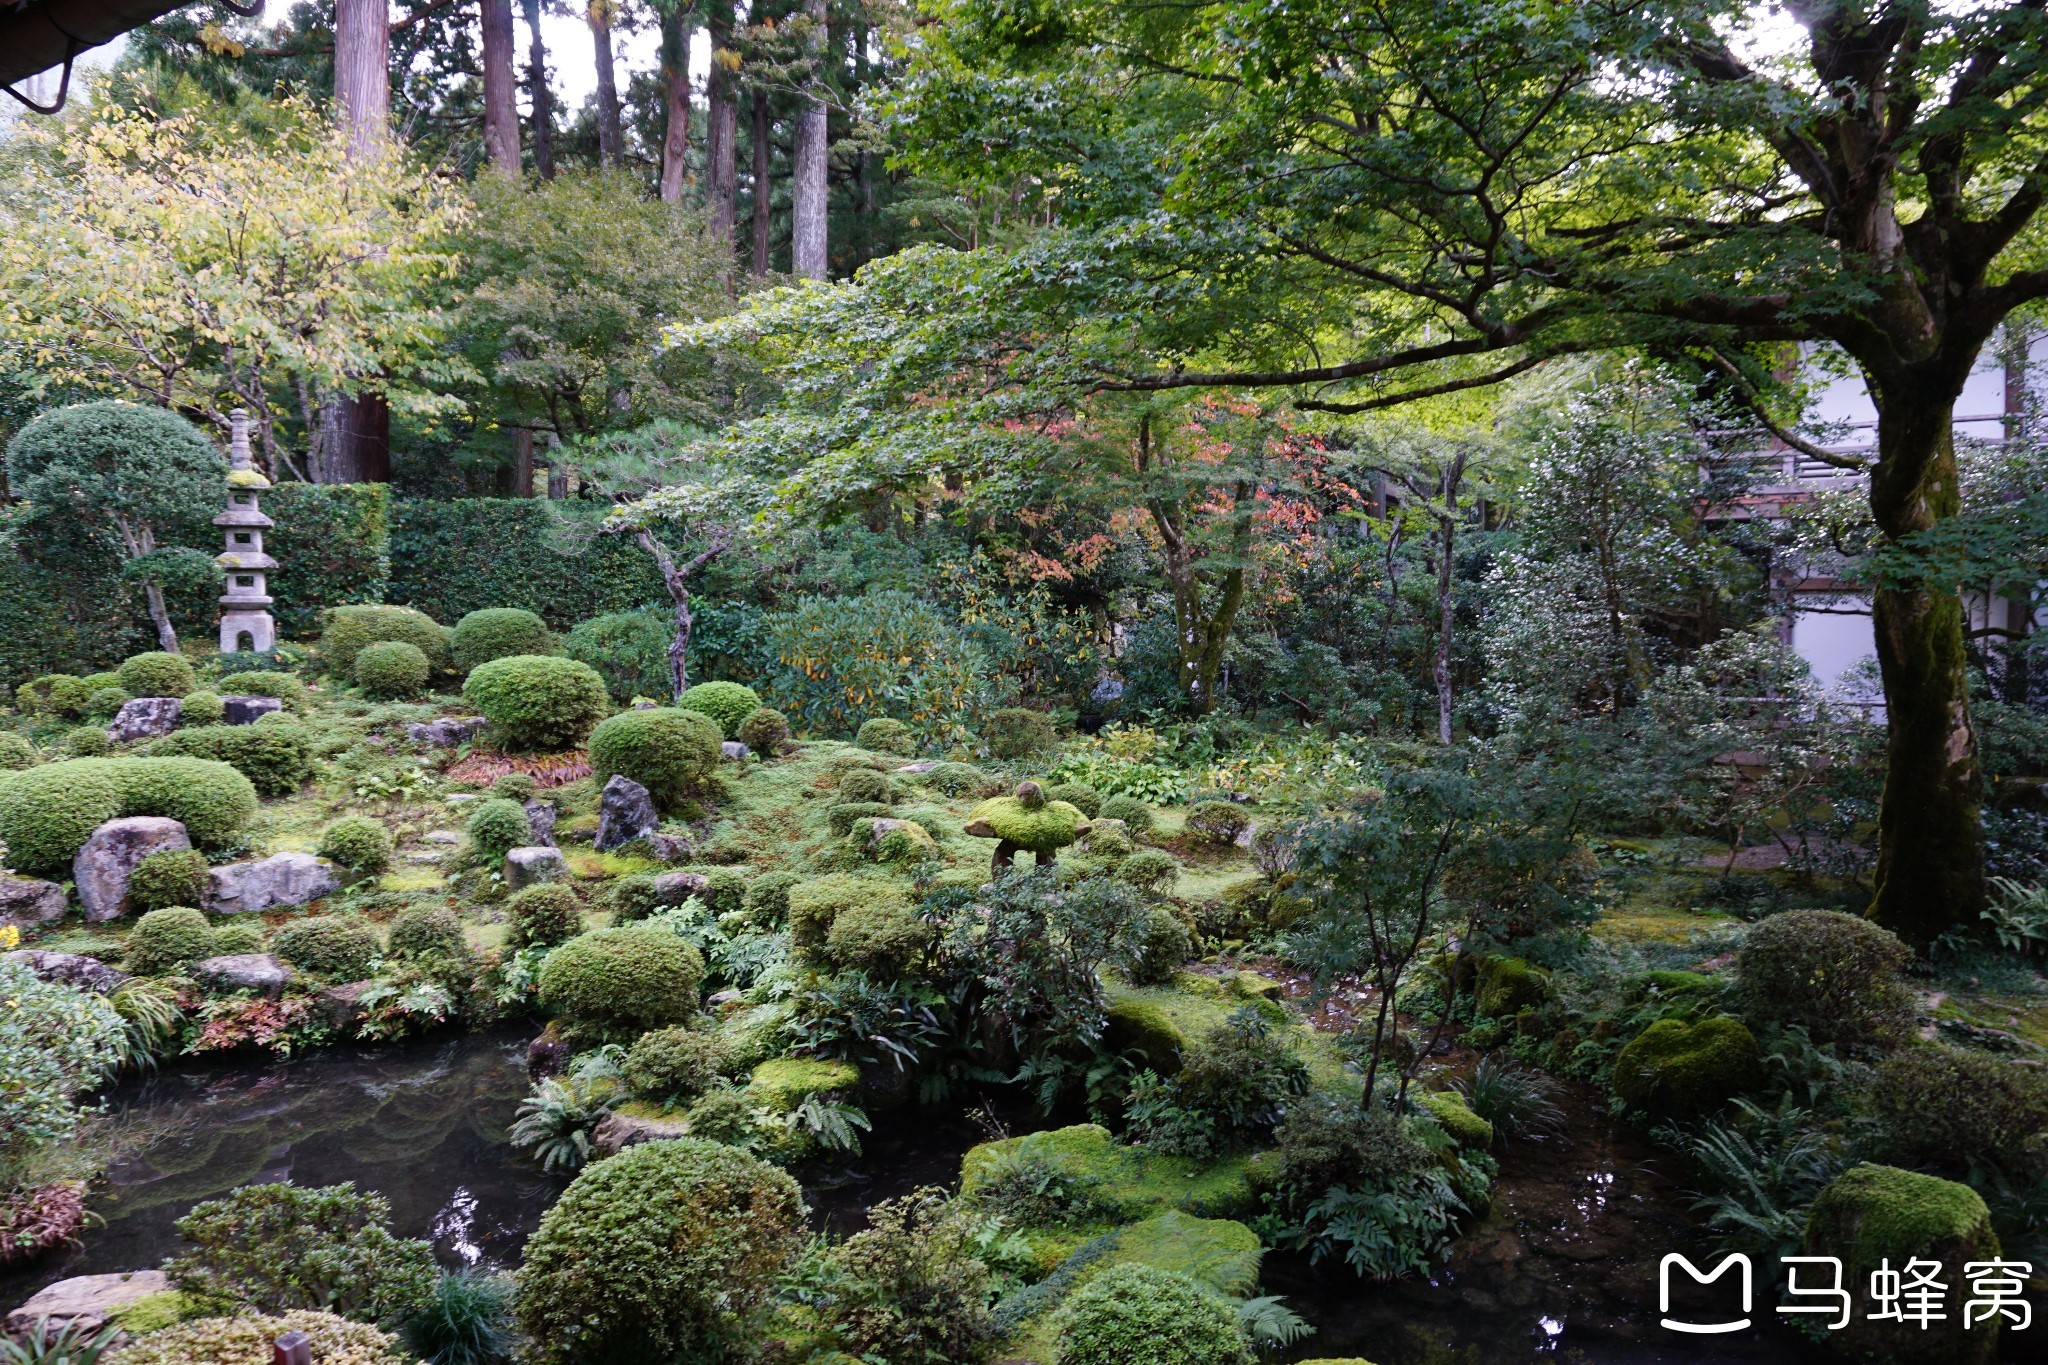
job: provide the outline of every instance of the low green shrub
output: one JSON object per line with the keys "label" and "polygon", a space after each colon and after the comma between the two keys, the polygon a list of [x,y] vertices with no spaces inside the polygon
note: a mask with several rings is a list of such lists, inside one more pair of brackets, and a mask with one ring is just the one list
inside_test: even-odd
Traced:
{"label": "low green shrub", "polygon": [[736,1345],[783,1270],[799,1254],[809,1235],[801,1189],[787,1174],[733,1147],[698,1137],[640,1144],[585,1168],[544,1216],[527,1246],[518,1279],[518,1319],[540,1365],[602,1360],[721,1360]]}
{"label": "low green shrub", "polygon": [[626,1083],[637,1096],[667,1103],[685,1103],[715,1086],[728,1066],[731,1054],[723,1038],[715,1032],[673,1026],[644,1033],[630,1047],[624,1069]]}
{"label": "low green shrub", "polygon": [[296,714],[304,711],[309,701],[305,684],[296,674],[271,670],[250,670],[226,674],[218,682],[217,689],[222,696],[257,696],[272,697],[283,703],[285,709]]}
{"label": "low green shrub", "polygon": [[914,755],[917,747],[915,732],[903,722],[887,717],[875,717],[864,721],[857,731],[855,742],[858,747],[869,751],[907,757]]}
{"label": "low green shrub", "polygon": [[982,736],[991,754],[1000,759],[1017,759],[1027,757],[1051,747],[1054,738],[1050,719],[1041,712],[1019,707],[997,709],[989,715],[982,726]]}
{"label": "low green shrub", "polygon": [[1154,906],[1147,910],[1127,940],[1119,945],[1119,964],[1134,984],[1153,985],[1167,983],[1195,954],[1194,935],[1184,920],[1177,914],[1163,906]]}
{"label": "low green shrub", "polygon": [[888,776],[870,769],[852,768],[841,775],[839,782],[840,802],[887,804],[892,800],[892,788]]}
{"label": "low green shrub", "polygon": [[802,880],[800,874],[784,870],[763,873],[746,884],[741,907],[758,928],[778,928],[788,919],[790,890]]}
{"label": "low green shrub", "polygon": [[826,936],[825,952],[830,961],[843,969],[858,970],[878,980],[892,980],[912,975],[932,946],[935,929],[902,905],[874,901],[851,904],[840,911],[833,919]]}
{"label": "low green shrub", "polygon": [[513,894],[506,903],[508,925],[507,945],[514,948],[557,945],[576,937],[582,929],[582,907],[574,890],[563,883],[545,883],[525,888]]}
{"label": "low green shrub", "polygon": [[1220,1151],[1265,1144],[1292,1105],[1311,1090],[1310,1070],[1294,1049],[1288,1036],[1254,1006],[1243,1006],[1179,1054],[1179,1066],[1169,1079],[1143,1075],[1134,1083],[1125,1106],[1132,1136],[1169,1155],[1206,1158]]}
{"label": "low green shrub", "polygon": [[497,659],[516,656],[545,656],[559,653],[560,649],[544,621],[533,612],[515,608],[486,608],[469,612],[458,621],[447,638],[454,671],[466,674],[482,664]]}
{"label": "low green shrub", "polygon": [[830,1313],[838,1338],[851,1356],[864,1360],[898,1360],[970,1365],[989,1359],[1001,1336],[990,1308],[993,1295],[992,1275],[984,1261],[982,1223],[938,1189],[927,1187],[902,1198],[874,1204],[868,1211],[866,1228],[847,1239],[834,1255],[841,1274]]}
{"label": "low green shrub", "polygon": [[165,652],[147,652],[130,657],[122,663],[117,671],[119,686],[132,695],[146,697],[183,697],[195,689],[196,679],[191,664],[182,655]]}
{"label": "low green shrub", "polygon": [[71,756],[81,758],[104,757],[112,753],[113,747],[111,737],[105,728],[93,726],[82,726],[73,729],[67,733],[63,741],[66,752]]}
{"label": "low green shrub", "polygon": [[302,726],[281,720],[252,725],[214,725],[183,728],[152,742],[144,752],[153,757],[179,756],[224,762],[246,776],[262,797],[290,796],[315,774],[312,739]]}
{"label": "low green shrub", "polygon": [[794,945],[800,949],[814,951],[823,949],[833,925],[839,915],[854,907],[900,908],[905,905],[904,893],[898,886],[845,874],[834,874],[798,882],[787,889],[788,921]]}
{"label": "low green shrub", "polygon": [[12,731],[0,731],[0,772],[21,770],[34,766],[39,757],[35,748],[24,736]]}
{"label": "low green shrub", "polygon": [[970,764],[949,761],[939,763],[924,773],[914,776],[913,780],[952,796],[983,796],[999,785],[981,770]]}
{"label": "low green shrub", "polygon": [[843,838],[850,834],[855,824],[861,820],[894,816],[894,807],[882,802],[839,802],[827,808],[827,825],[834,836]]}
{"label": "low green shrub", "polygon": [[1099,819],[1094,821],[1086,838],[1086,849],[1096,857],[1113,862],[1129,857],[1137,850],[1128,828],[1119,820]]}
{"label": "low green shrub", "polygon": [[622,705],[637,697],[668,698],[674,694],[668,654],[674,631],[672,619],[666,614],[646,609],[602,614],[575,625],[564,642],[567,656],[590,665],[603,677],[613,698]]}
{"label": "low green shrub", "polygon": [[793,741],[792,729],[782,712],[762,707],[753,712],[740,723],[738,737],[754,754],[766,757],[778,756],[789,751]]}
{"label": "low green shrub", "polygon": [[264,934],[259,925],[244,923],[228,923],[220,926],[215,930],[212,947],[212,956],[218,956],[255,953],[263,950],[265,943]]}
{"label": "low green shrub", "polygon": [[344,981],[360,980],[370,976],[373,962],[382,954],[382,946],[373,930],[361,921],[335,916],[318,916],[291,922],[276,934],[273,951],[294,966],[318,975]]}
{"label": "low green shrub", "polygon": [[316,850],[318,855],[328,859],[357,875],[366,875],[383,871],[389,866],[395,848],[392,836],[381,822],[366,816],[346,816],[331,824],[323,831]]}
{"label": "low green shrub", "polygon": [[693,867],[688,870],[704,878],[705,884],[698,897],[713,915],[718,916],[743,910],[747,886],[744,874],[737,868],[713,865]]}
{"label": "low green shrub", "polygon": [[639,1033],[683,1022],[698,1012],[698,988],[706,970],[698,950],[668,930],[634,925],[585,933],[557,947],[545,958],[537,983],[542,1003],[557,1011],[578,1034],[605,1036]]}
{"label": "low green shrub", "polygon": [[222,723],[225,713],[225,706],[219,693],[209,689],[200,689],[188,693],[180,700],[179,721],[182,726],[193,727],[209,726]]}
{"label": "low green shrub", "polygon": [[1521,959],[1495,955],[1487,958],[1479,968],[1475,1006],[1480,1014],[1492,1018],[1507,1018],[1550,999],[1551,989],[1548,973]]}
{"label": "low green shrub", "polygon": [[376,605],[334,607],[327,612],[319,645],[321,663],[332,677],[353,679],[356,655],[369,645],[385,642],[407,642],[420,649],[436,672],[450,667],[446,629],[423,613],[407,607]]}
{"label": "low green shrub", "polygon": [[247,778],[224,763],[185,757],[72,758],[0,777],[0,838],[15,866],[28,873],[63,870],[97,825],[121,816],[161,816],[182,821],[194,842],[206,847],[222,845],[247,824],[257,809],[257,794]]}
{"label": "low green shrub", "polygon": [[601,722],[590,736],[589,750],[594,782],[600,789],[614,775],[621,775],[646,787],[658,807],[669,810],[703,789],[715,774],[720,760],[721,733],[717,721],[698,711],[674,707],[624,711]]}
{"label": "low green shrub", "polygon": [[415,645],[404,641],[385,641],[366,646],[356,654],[352,671],[353,679],[366,695],[383,701],[416,697],[425,687],[432,671],[428,656]]}
{"label": "low green shrub", "polygon": [[1150,833],[1157,821],[1152,807],[1139,798],[1127,795],[1112,795],[1103,801],[1099,813],[1104,820],[1121,820],[1136,836]]}
{"label": "low green shrub", "polygon": [[1092,1278],[1072,1294],[1057,1315],[1056,1365],[1252,1365],[1253,1357],[1235,1308],[1215,1293],[1183,1276],[1139,1264],[1120,1264]]}
{"label": "low green shrub", "polygon": [[167,907],[149,911],[138,919],[127,941],[124,964],[131,973],[141,977],[171,974],[213,955],[215,936],[212,926],[199,910],[187,907]]}
{"label": "low green shrub", "polygon": [[467,942],[461,922],[452,910],[438,906],[414,906],[403,911],[392,920],[388,932],[389,951],[392,955],[418,962],[459,961],[467,956]]}
{"label": "low green shrub", "polygon": [[1100,811],[1103,797],[1096,788],[1084,782],[1068,782],[1047,787],[1044,794],[1048,800],[1063,801],[1074,806],[1092,821]]}
{"label": "low green shrub", "polygon": [[1858,916],[1827,910],[1792,910],[1769,917],[1749,930],[1737,954],[1736,967],[1745,1016],[1760,1023],[1796,1023],[1804,1026],[1814,1040],[1852,1047],[1892,1045],[1910,1034],[1914,1009],[1911,994],[1898,977],[1912,957],[1910,951],[1894,934]]}
{"label": "low green shrub", "polygon": [[1169,854],[1159,849],[1143,849],[1133,853],[1118,864],[1113,875],[1120,881],[1148,895],[1162,896],[1171,894],[1179,878],[1180,864]]}
{"label": "low green shrub", "polygon": [[514,801],[493,797],[477,803],[466,824],[466,831],[476,855],[492,863],[503,858],[507,851],[531,844],[531,823],[523,807]]}
{"label": "low green shrub", "polygon": [[1243,807],[1229,801],[1201,801],[1188,806],[1183,825],[1190,836],[1210,845],[1227,846],[1234,844],[1250,825],[1250,816]]}
{"label": "low green shrub", "polygon": [[207,884],[208,864],[202,853],[192,849],[161,849],[144,857],[131,872],[128,885],[128,896],[139,909],[148,910],[199,904]]}
{"label": "low green shrub", "polygon": [[85,718],[99,722],[111,721],[132,698],[132,694],[119,687],[105,687],[96,690],[89,695],[85,709]]}
{"label": "low green shrub", "polygon": [[1961,1176],[1988,1167],[2027,1177],[2048,1176],[2048,1080],[2037,1067],[1992,1055],[1928,1043],[1901,1049],[1879,1065],[1870,1095],[1881,1124],[1886,1148],[1899,1163],[1927,1167]]}
{"label": "low green shrub", "polygon": [[740,726],[746,719],[761,708],[761,699],[751,688],[732,681],[713,681],[697,684],[687,689],[677,703],[679,708],[708,716],[719,725],[722,739],[738,739]]}
{"label": "low green shrub", "polygon": [[464,699],[488,719],[496,742],[510,749],[556,751],[578,747],[611,709],[603,679],[589,665],[556,656],[519,655],[496,659],[478,666],[468,675],[463,688]]}
{"label": "low green shrub", "polygon": [[82,716],[90,694],[82,679],[70,674],[48,674],[36,678],[16,689],[16,704],[22,712],[32,715],[47,715],[75,719]]}
{"label": "low green shrub", "polygon": [[[299,1310],[270,1316],[251,1314],[206,1317],[176,1323],[135,1337],[119,1349],[117,1365],[267,1365],[275,1340],[291,1333],[304,1333],[317,1365],[395,1365],[397,1338],[375,1326],[327,1312]],[[71,1358],[84,1361],[88,1355]]]}

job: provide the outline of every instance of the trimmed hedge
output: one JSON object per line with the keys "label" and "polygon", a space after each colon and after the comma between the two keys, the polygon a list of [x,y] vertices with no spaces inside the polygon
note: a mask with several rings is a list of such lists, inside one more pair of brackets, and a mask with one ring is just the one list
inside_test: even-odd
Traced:
{"label": "trimmed hedge", "polygon": [[449,635],[450,652],[456,671],[466,674],[482,664],[496,659],[524,655],[553,655],[561,651],[545,623],[538,615],[520,608],[492,607],[467,612],[454,626]]}
{"label": "trimmed hedge", "polygon": [[668,653],[674,637],[671,614],[645,609],[602,614],[577,624],[564,641],[566,655],[591,665],[604,677],[614,699],[624,705],[636,697],[671,698],[673,690]]}
{"label": "trimmed hedge", "polygon": [[601,676],[587,664],[555,656],[522,655],[492,660],[474,669],[464,683],[463,698],[489,719],[495,739],[508,748],[555,751],[578,747],[610,709],[610,700]]}
{"label": "trimmed hedge", "polygon": [[417,696],[425,686],[432,672],[432,666],[426,654],[415,645],[405,641],[383,641],[365,647],[357,653],[353,667],[354,680],[369,697],[391,700]]}
{"label": "trimmed hedge", "polygon": [[188,849],[161,849],[144,857],[129,876],[128,897],[138,907],[145,910],[198,905],[207,884],[208,863],[198,850]]}
{"label": "trimmed hedge", "polygon": [[779,711],[763,708],[752,713],[741,722],[737,737],[756,755],[766,757],[778,756],[788,751],[794,737],[788,721]]}
{"label": "trimmed hedge", "polygon": [[581,907],[574,889],[562,883],[546,883],[522,889],[508,899],[506,909],[509,926],[506,943],[513,948],[541,945],[552,946],[574,939],[582,930]]}
{"label": "trimmed hedge", "polygon": [[277,933],[274,943],[276,953],[297,968],[332,978],[352,981],[369,977],[372,962],[381,954],[381,946],[374,931],[360,921],[333,916],[317,916],[293,922]]}
{"label": "trimmed hedge", "polygon": [[459,960],[467,956],[467,942],[461,922],[452,910],[440,906],[416,906],[398,914],[391,923],[388,935],[389,951],[393,955],[413,960]]}
{"label": "trimmed hedge", "polygon": [[467,821],[466,831],[476,851],[492,861],[502,858],[512,848],[528,846],[532,842],[530,821],[522,805],[507,798],[493,797],[478,803]]}
{"label": "trimmed hedge", "polygon": [[382,824],[368,816],[352,815],[338,820],[323,831],[317,849],[318,854],[359,875],[383,871],[389,865],[394,847],[392,836]]}
{"label": "trimmed hedge", "polygon": [[449,668],[449,658],[445,629],[431,618],[412,608],[378,605],[352,605],[330,609],[320,641],[321,662],[332,677],[353,678],[356,655],[371,644],[400,640],[418,647],[437,671]]}
{"label": "trimmed hedge", "polygon": [[537,613],[554,629],[564,631],[593,614],[628,610],[667,599],[665,586],[652,560],[629,540],[593,534],[604,509],[535,499],[457,499],[401,502],[395,505],[390,545],[389,600],[409,602],[441,620],[454,620],[481,608],[518,607]]}
{"label": "trimmed hedge", "polygon": [[152,651],[133,656],[124,661],[117,671],[121,687],[133,697],[183,697],[195,689],[196,681],[191,664],[181,655],[158,651]]}
{"label": "trimmed hedge", "polygon": [[716,771],[721,755],[718,721],[698,711],[675,708],[652,708],[623,712],[602,721],[590,735],[589,752],[594,784],[600,789],[615,773],[646,786],[658,807],[671,808],[703,785]]}
{"label": "trimmed hedge", "polygon": [[189,693],[180,699],[179,720],[181,725],[194,727],[218,724],[224,720],[225,708],[221,696],[213,690],[201,689]]}
{"label": "trimmed hedge", "polygon": [[148,976],[168,974],[212,955],[215,941],[214,929],[199,910],[186,907],[167,907],[149,911],[138,919],[127,941],[124,964],[131,973]]}
{"label": "trimmed hedge", "polygon": [[297,638],[314,632],[324,611],[335,606],[392,600],[388,594],[391,502],[388,484],[329,485],[282,483],[262,494],[263,509],[276,525],[264,535],[267,549],[281,564],[267,579],[275,602],[270,609],[284,634]]}
{"label": "trimmed hedge", "polygon": [[706,968],[696,948],[664,928],[630,926],[583,933],[558,947],[544,960],[537,982],[541,1002],[560,1012],[573,1027],[607,1035],[642,1032],[686,1021],[698,1010],[698,988]]}
{"label": "trimmed hedge", "polygon": [[184,757],[213,760],[228,764],[247,777],[262,797],[281,797],[297,791],[314,773],[311,740],[297,724],[279,722],[250,725],[215,725],[181,729],[150,743],[144,752],[153,757]]}
{"label": "trimmed hedge", "polygon": [[704,714],[719,724],[722,739],[737,739],[740,726],[751,715],[762,708],[760,698],[753,690],[740,683],[727,681],[711,681],[697,684],[687,689],[677,703],[679,708]]}
{"label": "trimmed hedge", "polygon": [[225,763],[188,757],[76,758],[11,774],[0,782],[0,841],[7,845],[11,861],[24,872],[62,872],[98,824],[130,814],[163,816],[181,821],[194,841],[202,845],[221,845],[246,824],[257,808],[257,794],[249,779]]}

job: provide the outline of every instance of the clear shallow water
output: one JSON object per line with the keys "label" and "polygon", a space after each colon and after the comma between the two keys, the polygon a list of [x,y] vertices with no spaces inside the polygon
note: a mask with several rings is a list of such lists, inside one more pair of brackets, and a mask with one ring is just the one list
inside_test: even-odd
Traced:
{"label": "clear shallow water", "polygon": [[[511,1150],[504,1133],[528,1087],[524,1034],[486,1032],[359,1049],[335,1049],[275,1064],[240,1058],[186,1064],[116,1087],[107,1100],[121,1150],[91,1205],[104,1224],[87,1231],[83,1245],[0,1279],[0,1304],[11,1305],[58,1277],[152,1267],[179,1248],[174,1223],[195,1203],[249,1182],[288,1180],[312,1186],[350,1180],[389,1199],[397,1233],[430,1239],[443,1263],[509,1267],[568,1177],[547,1175]],[[1779,1365],[1804,1358],[1793,1346],[1768,1339],[1684,1343],[1656,1326],[1656,1260],[1667,1250],[1699,1250],[1685,1214],[1683,1193],[1659,1169],[1659,1154],[1597,1116],[1589,1097],[1574,1097],[1572,1128],[1557,1141],[1509,1150],[1491,1211],[1464,1238],[1435,1282],[1365,1285],[1347,1270],[1277,1254],[1268,1259],[1266,1285],[1320,1328],[1291,1357],[1362,1356],[1380,1365],[1483,1365],[1547,1358],[1601,1365]],[[844,1233],[862,1226],[868,1206],[924,1185],[954,1185],[964,1150],[987,1136],[963,1098],[947,1105],[879,1114],[859,1162],[807,1173],[807,1191],[820,1225]],[[1017,1132],[1036,1126],[1026,1113],[1006,1109],[999,1117]]]}

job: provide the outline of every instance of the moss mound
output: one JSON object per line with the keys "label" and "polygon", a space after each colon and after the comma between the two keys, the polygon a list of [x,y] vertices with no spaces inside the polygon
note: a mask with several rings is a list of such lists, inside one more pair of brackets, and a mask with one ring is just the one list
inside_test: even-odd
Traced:
{"label": "moss mound", "polygon": [[1717,1108],[1733,1097],[1761,1085],[1765,1076],[1759,1047],[1748,1028],[1733,1018],[1719,1017],[1692,1024],[1676,1019],[1663,1019],[1652,1025],[1617,1054],[1612,1069],[1612,1087],[1630,1106],[1664,1117],[1692,1118]]}
{"label": "moss mound", "polygon": [[428,656],[414,644],[402,641],[387,641],[368,645],[356,654],[352,671],[353,679],[368,696],[379,699],[399,699],[417,696],[424,688],[432,672]]}
{"label": "moss mound", "polygon": [[970,836],[1003,840],[1033,854],[1051,854],[1074,843],[1087,828],[1087,820],[1079,809],[1063,801],[1043,800],[1034,803],[1029,796],[1013,795],[994,797],[975,806],[963,828]]}
{"label": "moss mound", "polygon": [[421,650],[437,672],[449,668],[447,633],[441,625],[412,608],[381,605],[357,605],[332,608],[327,614],[319,645],[322,664],[331,676],[353,680],[357,653],[372,644],[394,641],[409,643]]}
{"label": "moss mound", "polygon": [[122,663],[117,671],[120,687],[133,696],[182,698],[194,690],[196,681],[191,664],[181,655],[165,652],[148,652],[130,657]]}
{"label": "moss mound", "polygon": [[579,746],[610,710],[610,699],[601,676],[587,664],[556,656],[519,655],[490,660],[471,671],[463,685],[463,698],[488,719],[495,740],[508,749],[527,751],[561,751]]}

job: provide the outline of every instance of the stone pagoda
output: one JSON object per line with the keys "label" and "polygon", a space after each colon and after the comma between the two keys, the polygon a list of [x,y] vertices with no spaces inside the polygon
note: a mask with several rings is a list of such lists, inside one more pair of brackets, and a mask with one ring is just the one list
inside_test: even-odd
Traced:
{"label": "stone pagoda", "polygon": [[227,588],[220,600],[223,610],[220,623],[219,650],[223,653],[246,651],[269,653],[276,647],[275,624],[267,609],[273,601],[266,588],[266,574],[279,566],[264,550],[263,532],[275,524],[259,510],[258,493],[272,485],[254,466],[249,445],[248,414],[238,408],[231,413],[231,468],[227,477],[229,487],[227,508],[212,521],[225,530],[225,550],[215,559],[227,572]]}

